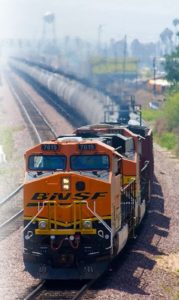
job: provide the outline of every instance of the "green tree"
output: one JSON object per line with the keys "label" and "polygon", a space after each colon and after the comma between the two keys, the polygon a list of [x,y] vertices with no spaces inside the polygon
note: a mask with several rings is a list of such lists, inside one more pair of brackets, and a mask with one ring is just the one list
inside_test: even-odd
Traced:
{"label": "green tree", "polygon": [[179,93],[173,93],[175,94],[171,94],[168,98],[166,104],[164,108],[164,114],[167,121],[167,126],[169,131],[173,130],[175,131],[179,129]]}
{"label": "green tree", "polygon": [[166,76],[167,79],[175,84],[178,82],[179,82],[179,47],[177,47],[176,50],[169,55],[166,55],[165,58],[166,59],[164,65],[165,70],[167,75]]}

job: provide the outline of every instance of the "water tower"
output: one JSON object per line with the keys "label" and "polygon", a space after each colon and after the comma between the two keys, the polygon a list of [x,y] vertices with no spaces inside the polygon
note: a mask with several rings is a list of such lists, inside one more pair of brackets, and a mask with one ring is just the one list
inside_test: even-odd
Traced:
{"label": "water tower", "polygon": [[50,12],[46,12],[43,17],[43,28],[42,39],[45,40],[50,40],[54,42],[56,41],[56,37],[55,22],[55,17],[54,13]]}

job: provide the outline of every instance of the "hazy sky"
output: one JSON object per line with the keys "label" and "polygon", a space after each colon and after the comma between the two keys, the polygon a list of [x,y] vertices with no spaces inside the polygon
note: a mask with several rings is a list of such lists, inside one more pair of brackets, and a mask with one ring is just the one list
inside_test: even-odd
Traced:
{"label": "hazy sky", "polygon": [[101,37],[102,42],[111,38],[120,39],[126,34],[130,40],[136,37],[145,42],[158,39],[160,33],[167,27],[174,30],[172,23],[174,18],[179,18],[179,0],[0,0],[0,38],[38,38],[42,36],[43,20],[43,15],[48,11],[54,12],[56,17],[56,32],[58,37],[64,37],[65,35],[78,36],[82,38],[93,40],[97,40],[98,32],[98,26],[102,24]]}

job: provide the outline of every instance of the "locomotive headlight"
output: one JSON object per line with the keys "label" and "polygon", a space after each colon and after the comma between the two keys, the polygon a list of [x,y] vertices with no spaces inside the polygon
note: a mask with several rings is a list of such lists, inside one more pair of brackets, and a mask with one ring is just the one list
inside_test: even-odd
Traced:
{"label": "locomotive headlight", "polygon": [[91,229],[92,227],[92,222],[89,220],[84,220],[83,223],[83,228],[87,229]]}
{"label": "locomotive headlight", "polygon": [[70,182],[69,178],[62,178],[62,186],[63,190],[69,190],[70,188]]}
{"label": "locomotive headlight", "polygon": [[73,241],[75,238],[72,234],[70,237],[69,235],[69,240]]}
{"label": "locomotive headlight", "polygon": [[43,220],[44,221],[40,221],[38,225],[39,229],[46,229],[47,227],[47,221]]}

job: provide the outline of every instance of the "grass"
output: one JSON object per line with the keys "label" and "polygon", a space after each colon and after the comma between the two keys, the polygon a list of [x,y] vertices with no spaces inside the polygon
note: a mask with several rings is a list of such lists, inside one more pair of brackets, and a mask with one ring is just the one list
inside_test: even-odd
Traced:
{"label": "grass", "polygon": [[166,294],[167,293],[169,295],[171,295],[173,292],[172,288],[168,286],[162,286]]}
{"label": "grass", "polygon": [[154,139],[160,146],[165,148],[169,150],[174,150],[176,155],[179,156],[179,142],[178,133],[173,131],[168,131],[167,128],[166,116],[163,110],[162,110],[143,109],[145,110],[142,110],[142,116],[145,121],[150,123],[154,129],[153,131],[154,137]]}
{"label": "grass", "polygon": [[179,291],[174,292],[172,288],[173,287],[165,286],[163,285],[162,287],[166,294],[168,294],[169,297],[170,295],[170,299],[177,300],[179,300]]}
{"label": "grass", "polygon": [[159,144],[163,147],[168,149],[169,150],[175,149],[177,144],[176,135],[174,133],[170,132],[165,132],[159,137],[157,137],[157,140]]}
{"label": "grass", "polygon": [[143,109],[142,112],[142,116],[144,120],[149,122],[154,121],[155,121],[159,118],[162,117],[163,113],[163,111],[159,110],[147,109]]}
{"label": "grass", "polygon": [[0,176],[3,175],[8,174],[9,173],[9,169],[6,168],[6,166],[4,167],[1,166],[0,171]]}
{"label": "grass", "polygon": [[156,259],[162,259],[163,257],[163,255],[156,255],[156,257],[155,255]]}
{"label": "grass", "polygon": [[179,290],[175,296],[174,296],[173,300],[179,300]]}
{"label": "grass", "polygon": [[22,130],[22,128],[20,127],[14,127],[0,126],[0,135],[1,139],[0,143],[3,147],[3,150],[6,156],[7,161],[8,160],[11,160],[13,155],[14,147],[13,134],[18,131]]}
{"label": "grass", "polygon": [[12,156],[13,150],[13,135],[12,128],[4,127],[2,127],[4,126],[0,127],[1,144],[2,144],[4,152],[5,152],[7,160],[10,160]]}

